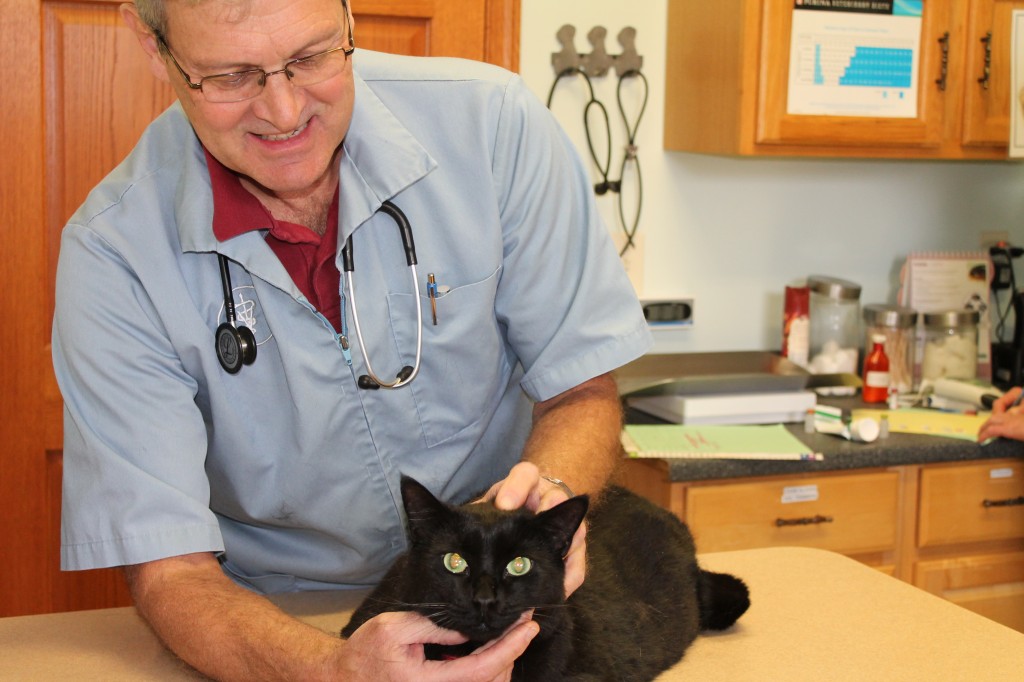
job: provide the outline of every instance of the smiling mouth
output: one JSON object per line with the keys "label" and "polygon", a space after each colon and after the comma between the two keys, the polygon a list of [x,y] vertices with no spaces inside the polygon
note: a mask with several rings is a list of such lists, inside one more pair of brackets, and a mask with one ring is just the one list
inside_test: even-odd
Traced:
{"label": "smiling mouth", "polygon": [[279,142],[288,140],[302,133],[309,125],[308,121],[303,125],[288,133],[283,134],[263,135],[257,135],[262,140],[272,142]]}

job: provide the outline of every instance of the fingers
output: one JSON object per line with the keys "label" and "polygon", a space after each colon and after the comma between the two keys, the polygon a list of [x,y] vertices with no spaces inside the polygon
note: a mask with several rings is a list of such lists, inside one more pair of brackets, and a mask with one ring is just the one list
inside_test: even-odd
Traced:
{"label": "fingers", "polygon": [[1010,409],[1017,397],[1021,395],[1022,389],[1019,387],[1014,387],[998,398],[994,403],[992,407],[992,411],[993,415],[1001,414]]}
{"label": "fingers", "polygon": [[565,569],[564,586],[566,599],[584,583],[586,569],[586,542],[587,524],[585,520],[579,527],[574,535],[569,551],[565,558]]}
{"label": "fingers", "polygon": [[539,625],[528,618],[528,614],[524,614],[517,623],[503,635],[481,647],[469,655],[452,661],[438,662],[429,662],[432,673],[436,672],[439,680],[456,680],[478,681],[506,680],[510,679],[514,662],[526,649],[532,640],[539,632]]}
{"label": "fingers", "polygon": [[465,657],[451,661],[429,661],[424,658],[423,644],[430,643],[447,645],[464,643],[467,639],[458,633],[441,628],[422,615],[411,612],[389,612],[371,619],[356,631],[347,642],[344,653],[345,667],[350,675],[345,679],[362,680],[420,680],[424,682],[445,681],[456,679],[471,682],[490,682],[494,680],[509,680],[515,660],[522,654],[539,631],[539,625],[531,620],[529,611],[502,636]]}
{"label": "fingers", "polygon": [[497,508],[507,510],[517,509],[524,506],[535,510],[540,502],[540,495],[538,489],[540,478],[539,471],[535,464],[527,462],[521,462],[513,466],[505,480],[493,487],[494,492],[494,503]]}

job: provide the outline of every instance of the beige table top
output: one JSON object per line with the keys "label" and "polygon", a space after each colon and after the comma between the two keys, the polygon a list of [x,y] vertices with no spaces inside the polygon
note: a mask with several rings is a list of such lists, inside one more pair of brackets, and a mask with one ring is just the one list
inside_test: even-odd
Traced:
{"label": "beige table top", "polygon": [[[752,606],[735,627],[725,632],[699,637],[682,661],[658,680],[798,681],[803,680],[969,681],[1024,680],[1024,635],[878,572],[836,553],[804,548],[773,548],[701,555],[702,565],[711,570],[733,573],[743,578],[751,588]],[[0,619],[0,680],[165,680],[196,679],[200,676],[168,654],[130,608],[114,609]],[[285,610],[318,627],[336,634],[364,592],[286,594],[274,598]]]}

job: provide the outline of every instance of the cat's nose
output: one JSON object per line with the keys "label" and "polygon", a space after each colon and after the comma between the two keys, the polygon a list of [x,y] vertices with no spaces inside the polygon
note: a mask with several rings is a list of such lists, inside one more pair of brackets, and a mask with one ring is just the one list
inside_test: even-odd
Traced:
{"label": "cat's nose", "polygon": [[496,596],[493,581],[489,576],[482,576],[478,581],[475,587],[473,598],[475,604],[481,609],[486,609],[493,605],[496,600]]}

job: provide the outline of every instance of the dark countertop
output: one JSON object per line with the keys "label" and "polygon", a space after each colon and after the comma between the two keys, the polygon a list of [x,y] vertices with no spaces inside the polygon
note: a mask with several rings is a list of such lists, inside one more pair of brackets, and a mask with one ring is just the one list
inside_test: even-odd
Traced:
{"label": "dark countertop", "polygon": [[[961,462],[987,459],[1024,457],[1024,443],[1003,439],[997,439],[985,445],[955,438],[899,433],[891,433],[887,438],[868,443],[851,442],[837,436],[815,433],[805,433],[803,423],[785,425],[800,440],[825,457],[823,461],[694,459],[668,460],[670,481],[690,481],[780,475],[947,462]],[[857,398],[821,398],[819,403],[841,407],[846,410],[870,407]],[[658,419],[627,409],[626,417],[628,423],[658,423]]]}

